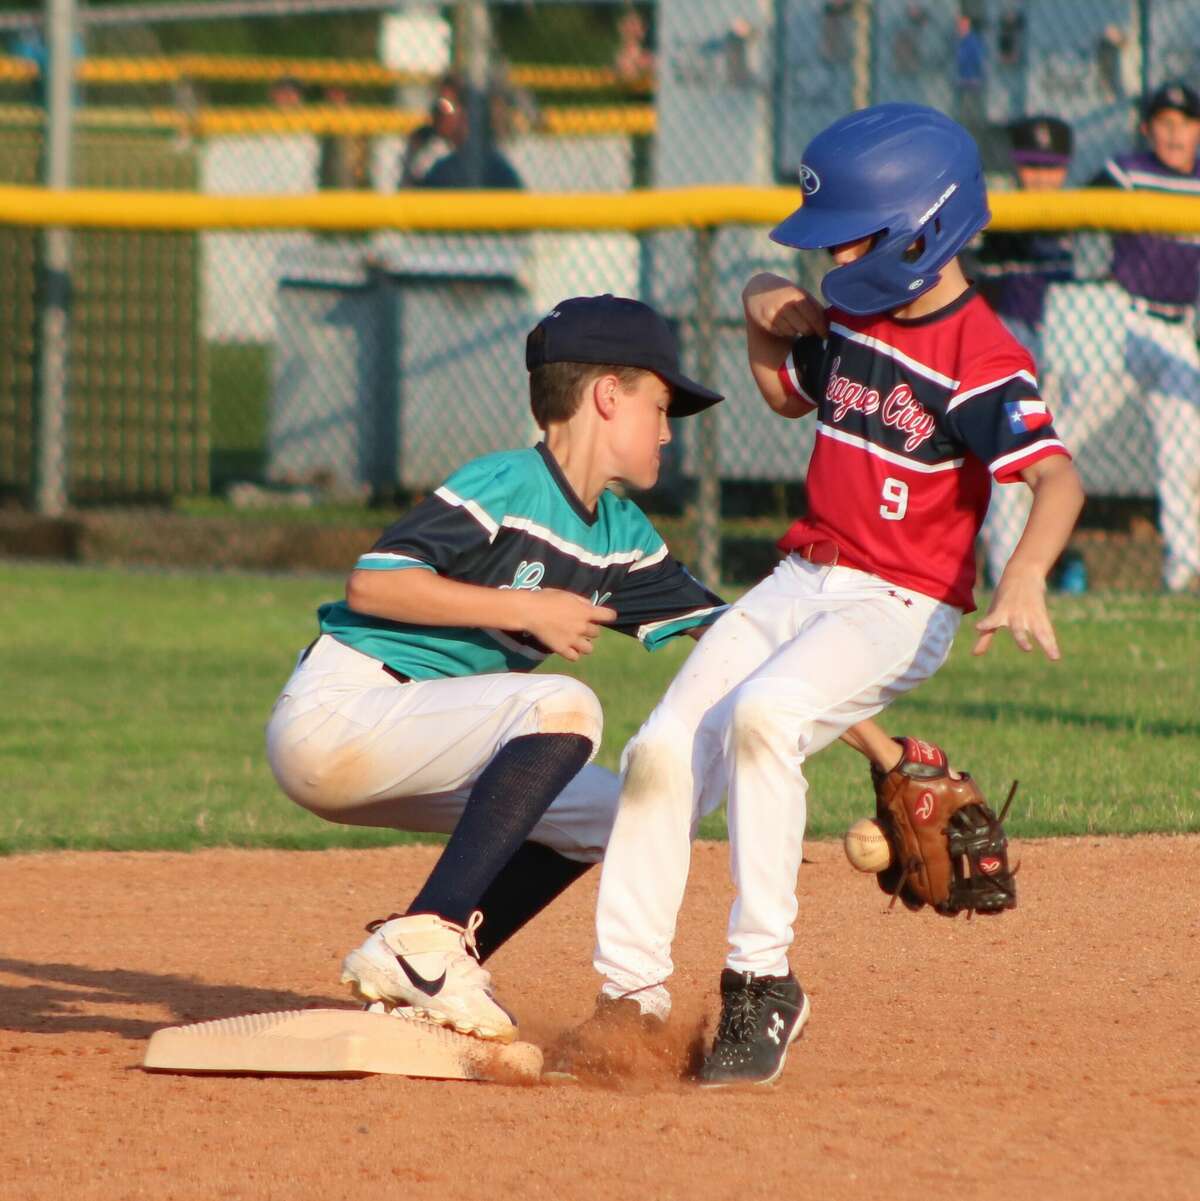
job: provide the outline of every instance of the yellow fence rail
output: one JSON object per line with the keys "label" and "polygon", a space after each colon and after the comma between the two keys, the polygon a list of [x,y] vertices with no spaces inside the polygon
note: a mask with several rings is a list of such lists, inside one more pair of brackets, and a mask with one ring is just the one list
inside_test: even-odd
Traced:
{"label": "yellow fence rail", "polygon": [[[270,83],[287,77],[309,85],[336,85],[348,87],[381,87],[431,84],[437,78],[432,74],[387,68],[375,60],[312,59],[184,54],[178,56],[91,58],[79,59],[75,78],[90,85],[171,84],[185,79],[218,83]],[[643,95],[653,91],[654,81],[650,76],[627,80],[611,68],[564,66],[548,64],[519,64],[509,67],[505,76],[512,85],[540,91],[563,92],[587,92],[621,90]],[[25,58],[0,56],[0,82],[21,83],[38,78],[39,65]]]}
{"label": "yellow fence rail", "polygon": [[[409,191],[392,194],[329,191],[301,196],[261,195],[223,196],[171,191],[132,191],[97,189],[54,190],[36,187],[0,186],[0,225],[175,231],[214,229],[424,230],[428,231],[613,230],[639,231],[674,228],[713,228],[723,225],[774,224],[795,207],[800,195],[793,189],[732,186],[651,190],[620,193],[535,194],[509,191]],[[996,193],[990,199],[994,229],[1108,230],[1181,234],[1200,232],[1200,198],[1084,190],[1055,193]]]}
{"label": "yellow fence rail", "polygon": [[[267,106],[237,107],[204,107],[191,112],[167,106],[151,107],[96,106],[77,110],[76,124],[83,129],[137,129],[185,132],[198,136],[315,134],[320,135],[405,135],[429,120],[427,111],[380,105],[339,106],[315,104],[286,110]],[[647,105],[576,107],[545,106],[540,110],[536,127],[541,132],[564,137],[614,135],[651,135],[656,129],[655,109]],[[39,127],[45,123],[45,110],[34,106],[0,105],[0,126],[27,128]]]}

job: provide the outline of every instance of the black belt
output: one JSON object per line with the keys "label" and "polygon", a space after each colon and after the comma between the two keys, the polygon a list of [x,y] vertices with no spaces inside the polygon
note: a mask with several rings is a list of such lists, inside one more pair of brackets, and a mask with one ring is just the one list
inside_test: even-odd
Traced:
{"label": "black belt", "polygon": [[1164,303],[1152,302],[1135,296],[1131,302],[1134,309],[1169,324],[1180,324],[1189,319],[1191,309],[1187,306],[1180,306]]}
{"label": "black belt", "polygon": [[[380,666],[383,672],[390,676],[399,683],[404,684],[413,682],[411,677],[380,661]],[[305,648],[300,657],[297,666],[305,662],[318,641],[320,635]]]}

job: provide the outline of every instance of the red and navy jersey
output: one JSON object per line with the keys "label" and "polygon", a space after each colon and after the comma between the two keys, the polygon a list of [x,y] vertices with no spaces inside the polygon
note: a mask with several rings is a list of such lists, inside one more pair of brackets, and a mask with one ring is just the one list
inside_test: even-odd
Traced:
{"label": "red and navy jersey", "polygon": [[970,611],[975,573],[974,543],[988,506],[992,478],[1001,483],[1017,482],[1020,472],[1046,456],[1067,454],[1039,392],[1033,360],[972,288],[948,306],[918,319],[897,319],[887,315],[855,316],[830,308],[828,338],[798,338],[779,372],[786,391],[816,409],[817,435],[807,475],[808,515],[795,523],[778,545],[788,552],[815,542],[836,542],[841,562]]}

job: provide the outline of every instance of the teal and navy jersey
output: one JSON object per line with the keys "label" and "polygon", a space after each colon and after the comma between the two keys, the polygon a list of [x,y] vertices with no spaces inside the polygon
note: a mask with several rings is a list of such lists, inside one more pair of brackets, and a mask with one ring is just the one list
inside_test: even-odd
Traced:
{"label": "teal and navy jersey", "polygon": [[[669,555],[665,543],[636,504],[605,490],[592,514],[583,506],[544,443],[528,449],[491,454],[470,462],[390,528],[355,565],[359,570],[430,570],[463,583],[498,588],[563,589],[617,610],[615,628],[654,649],[673,635],[714,621],[726,605]],[[319,608],[320,631],[416,680],[530,670],[552,653],[531,635],[497,630],[396,623],[354,612],[342,601]]]}

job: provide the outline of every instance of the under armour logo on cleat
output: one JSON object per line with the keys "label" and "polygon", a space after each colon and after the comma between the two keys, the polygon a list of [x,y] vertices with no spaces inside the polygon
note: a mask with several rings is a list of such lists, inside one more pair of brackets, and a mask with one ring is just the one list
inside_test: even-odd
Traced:
{"label": "under armour logo on cleat", "polygon": [[398,963],[413,986],[427,996],[432,997],[440,992],[446,980],[446,974],[445,970],[436,980],[427,980],[413,970],[402,956],[394,953]]}
{"label": "under armour logo on cleat", "polygon": [[777,1012],[772,1014],[771,1025],[767,1032],[767,1036],[778,1045],[780,1045],[780,1034],[784,1027],[785,1023],[781,1015]]}

